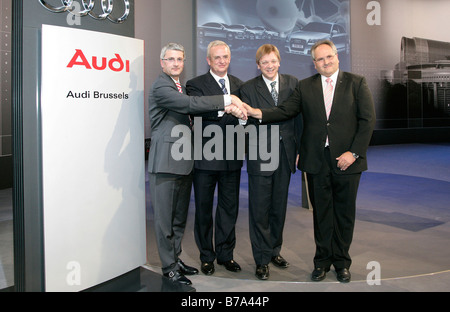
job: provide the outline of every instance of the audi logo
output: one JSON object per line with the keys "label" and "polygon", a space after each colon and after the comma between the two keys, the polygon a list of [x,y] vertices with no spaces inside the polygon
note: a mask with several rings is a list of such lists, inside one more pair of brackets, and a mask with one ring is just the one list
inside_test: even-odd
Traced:
{"label": "audi logo", "polygon": [[101,0],[101,9],[102,13],[99,14],[94,12],[95,0],[81,0],[82,9],[78,12],[74,11],[76,7],[73,0],[61,0],[61,6],[55,6],[48,3],[48,1],[38,0],[41,5],[48,10],[55,13],[59,13],[68,12],[77,16],[84,16],[88,15],[93,18],[97,20],[103,20],[107,19],[114,23],[121,23],[125,21],[128,17],[130,13],[130,5],[129,0],[122,0],[124,3],[124,12],[122,16],[118,18],[111,17],[114,8],[113,4],[115,0]]}

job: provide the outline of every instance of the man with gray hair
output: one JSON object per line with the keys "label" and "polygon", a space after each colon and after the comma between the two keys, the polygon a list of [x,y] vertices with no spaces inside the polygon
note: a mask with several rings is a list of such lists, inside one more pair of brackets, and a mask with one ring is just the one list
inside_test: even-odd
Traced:
{"label": "man with gray hair", "polygon": [[[234,114],[240,118],[246,119],[246,113],[239,98],[233,95],[219,95],[206,97],[188,96],[184,87],[180,82],[180,76],[184,68],[185,56],[184,46],[176,43],[170,43],[161,50],[160,63],[163,71],[153,84],[149,96],[149,111],[151,127],[151,137],[148,166],[151,203],[153,208],[156,239],[164,276],[173,281],[189,285],[191,281],[185,275],[197,274],[198,270],[188,266],[180,260],[181,244],[185,228],[192,186],[192,173],[194,161],[192,157],[179,159],[173,156],[171,151],[179,149],[179,138],[171,136],[174,129],[182,128],[191,130],[191,123],[189,114],[220,110]],[[192,143],[190,139],[191,149],[193,149]]]}
{"label": "man with gray hair", "polygon": [[[234,134],[230,135],[223,135],[221,156],[210,160],[202,154],[202,159],[194,161],[194,169],[195,217],[195,226],[194,230],[195,240],[200,251],[201,271],[207,275],[213,274],[215,270],[214,263],[216,259],[218,264],[233,272],[239,272],[241,268],[238,263],[233,260],[233,253],[236,243],[235,226],[237,219],[239,207],[239,196],[241,169],[243,162],[234,152],[233,159],[227,159],[228,146],[237,151],[238,140],[234,138]],[[231,57],[230,47],[223,41],[217,40],[209,44],[207,50],[207,62],[210,67],[208,72],[186,82],[186,87],[189,95],[202,96],[229,94],[240,96],[239,89],[243,82],[238,78],[228,73]],[[194,125],[194,131],[202,131],[209,126],[217,126],[225,134],[227,125],[235,126],[239,124],[238,119],[231,115],[213,111],[195,115],[201,118],[202,123]],[[215,216],[215,226],[213,222],[213,206],[216,184],[218,195],[217,206]],[[210,138],[203,138],[202,145],[197,148],[204,148]],[[226,143],[233,142],[232,146]]]}

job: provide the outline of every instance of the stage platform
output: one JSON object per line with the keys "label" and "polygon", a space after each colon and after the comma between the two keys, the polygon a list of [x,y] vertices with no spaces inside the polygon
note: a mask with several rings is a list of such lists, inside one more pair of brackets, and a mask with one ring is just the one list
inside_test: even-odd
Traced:
{"label": "stage platform", "polygon": [[[314,244],[313,235],[312,212],[302,207],[300,171],[293,175],[290,189],[287,216],[284,233],[284,242],[281,254],[290,264],[289,268],[283,270],[270,264],[270,278],[266,281],[260,281],[255,276],[255,266],[252,256],[248,230],[248,193],[247,174],[244,167],[241,180],[240,209],[236,228],[237,244],[233,258],[243,267],[241,272],[233,273],[216,264],[216,272],[211,277],[201,273],[189,277],[193,283],[192,287],[198,292],[268,292],[323,291],[412,292],[416,291],[437,292],[450,291],[450,143],[429,144],[418,144],[371,146],[368,152],[369,170],[363,173],[358,194],[356,223],[353,242],[350,251],[353,261],[351,268],[352,280],[349,284],[338,283],[333,270],[328,273],[326,279],[320,282],[312,282],[309,275],[313,269]],[[200,268],[199,252],[194,240],[193,227],[195,206],[192,198],[181,258],[187,264]],[[151,207],[148,200],[148,262],[145,268],[157,273],[161,272],[154,234]],[[373,261],[379,264],[381,281],[379,285],[374,284]]]}
{"label": "stage platform", "polygon": [[[255,267],[251,251],[248,228],[248,191],[247,174],[244,167],[242,172],[239,214],[236,227],[237,243],[233,258],[243,267],[241,272],[233,273],[216,264],[216,272],[210,277],[201,273],[189,277],[193,283],[190,287],[175,285],[161,275],[161,266],[156,246],[153,225],[153,213],[149,198],[147,198],[147,249],[148,261],[141,269],[141,284],[138,291],[151,292],[339,292],[448,292],[450,288],[450,143],[435,143],[431,144],[415,144],[370,146],[368,152],[369,170],[362,175],[357,202],[357,217],[353,243],[350,251],[353,261],[351,268],[352,280],[349,284],[339,283],[333,270],[328,273],[326,279],[320,282],[312,282],[309,277],[313,267],[314,243],[311,211],[302,207],[301,180],[300,171],[293,175],[290,189],[287,216],[284,233],[284,242],[281,254],[291,263],[288,269],[280,269],[270,264],[270,278],[266,281],[260,281],[255,276]],[[2,190],[0,196],[0,289],[12,290],[13,280],[12,231],[12,206],[10,202],[10,190]],[[199,252],[194,240],[193,228],[195,207],[192,196],[181,258],[187,264],[200,268]],[[379,264],[381,279],[379,285],[373,283],[373,263]]]}

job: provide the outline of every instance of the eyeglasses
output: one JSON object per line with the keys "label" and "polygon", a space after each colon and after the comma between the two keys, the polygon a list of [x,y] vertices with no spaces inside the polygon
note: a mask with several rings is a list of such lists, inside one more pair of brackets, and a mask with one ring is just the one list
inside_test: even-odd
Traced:
{"label": "eyeglasses", "polygon": [[280,62],[277,60],[272,60],[270,61],[264,61],[260,62],[260,65],[264,67],[270,65],[268,64],[275,65],[276,65]]}
{"label": "eyeglasses", "polygon": [[332,58],[334,58],[336,54],[332,54],[334,55],[329,55],[323,58],[318,58],[320,59],[315,60],[315,62],[324,62],[326,59],[326,61],[330,61],[334,59]]}
{"label": "eyeglasses", "polygon": [[185,62],[185,59],[183,58],[175,58],[171,57],[169,58],[163,58],[162,60],[166,61],[170,63],[175,63],[176,61],[180,63],[183,62]]}

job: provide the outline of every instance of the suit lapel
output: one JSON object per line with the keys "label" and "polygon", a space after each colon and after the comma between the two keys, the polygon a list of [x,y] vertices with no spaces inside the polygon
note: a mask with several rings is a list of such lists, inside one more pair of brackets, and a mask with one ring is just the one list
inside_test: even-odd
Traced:
{"label": "suit lapel", "polygon": [[288,87],[287,89],[287,84],[285,79],[283,75],[281,74],[279,74],[279,94],[278,103],[282,103],[284,101],[288,98],[288,94],[290,93],[290,89]]}
{"label": "suit lapel", "polygon": [[222,91],[216,80],[214,78],[209,71],[208,71],[206,75],[204,76],[206,77],[205,81],[204,86],[208,91],[207,94],[205,91],[205,94],[210,95],[218,95],[222,94]]}
{"label": "suit lapel", "polygon": [[342,103],[341,99],[344,94],[346,80],[344,76],[344,71],[340,70],[336,81],[334,94],[332,106],[330,114],[330,118],[332,118],[333,114],[336,110],[339,110],[339,106],[341,102]]}
{"label": "suit lapel", "polygon": [[[161,76],[162,77],[169,82],[172,87],[177,91],[179,92],[178,88],[174,80],[168,74],[164,73],[162,73]],[[187,94],[186,88],[184,84],[181,83],[181,79],[180,82],[180,83],[182,90],[183,94]]]}
{"label": "suit lapel", "polygon": [[[332,106],[329,119],[331,119],[334,111],[339,110],[339,106],[342,101],[340,100],[344,94],[346,80],[343,71],[340,70],[336,81],[334,93]],[[319,107],[320,113],[326,120],[326,112],[323,94],[324,91],[322,85],[321,75],[317,74],[314,78],[312,82],[312,90],[313,94],[321,94],[320,98],[321,100],[317,102]]]}
{"label": "suit lapel", "polygon": [[228,75],[228,77],[230,84],[230,88],[229,92],[230,94],[234,94],[234,93],[238,88],[239,90],[239,86],[235,83],[235,78],[234,80],[233,76]]}
{"label": "suit lapel", "polygon": [[314,109],[318,112],[317,116],[323,116],[323,119],[326,120],[326,111],[324,102],[323,91],[322,83],[320,74],[316,74],[313,78],[311,84],[311,90],[310,90],[312,94],[316,95],[317,100],[313,102],[316,103]]}
{"label": "suit lapel", "polygon": [[261,98],[264,100],[264,106],[268,106],[271,107],[275,106],[275,103],[266,84],[263,79],[262,75],[261,74],[258,78],[256,85],[256,89]]}

